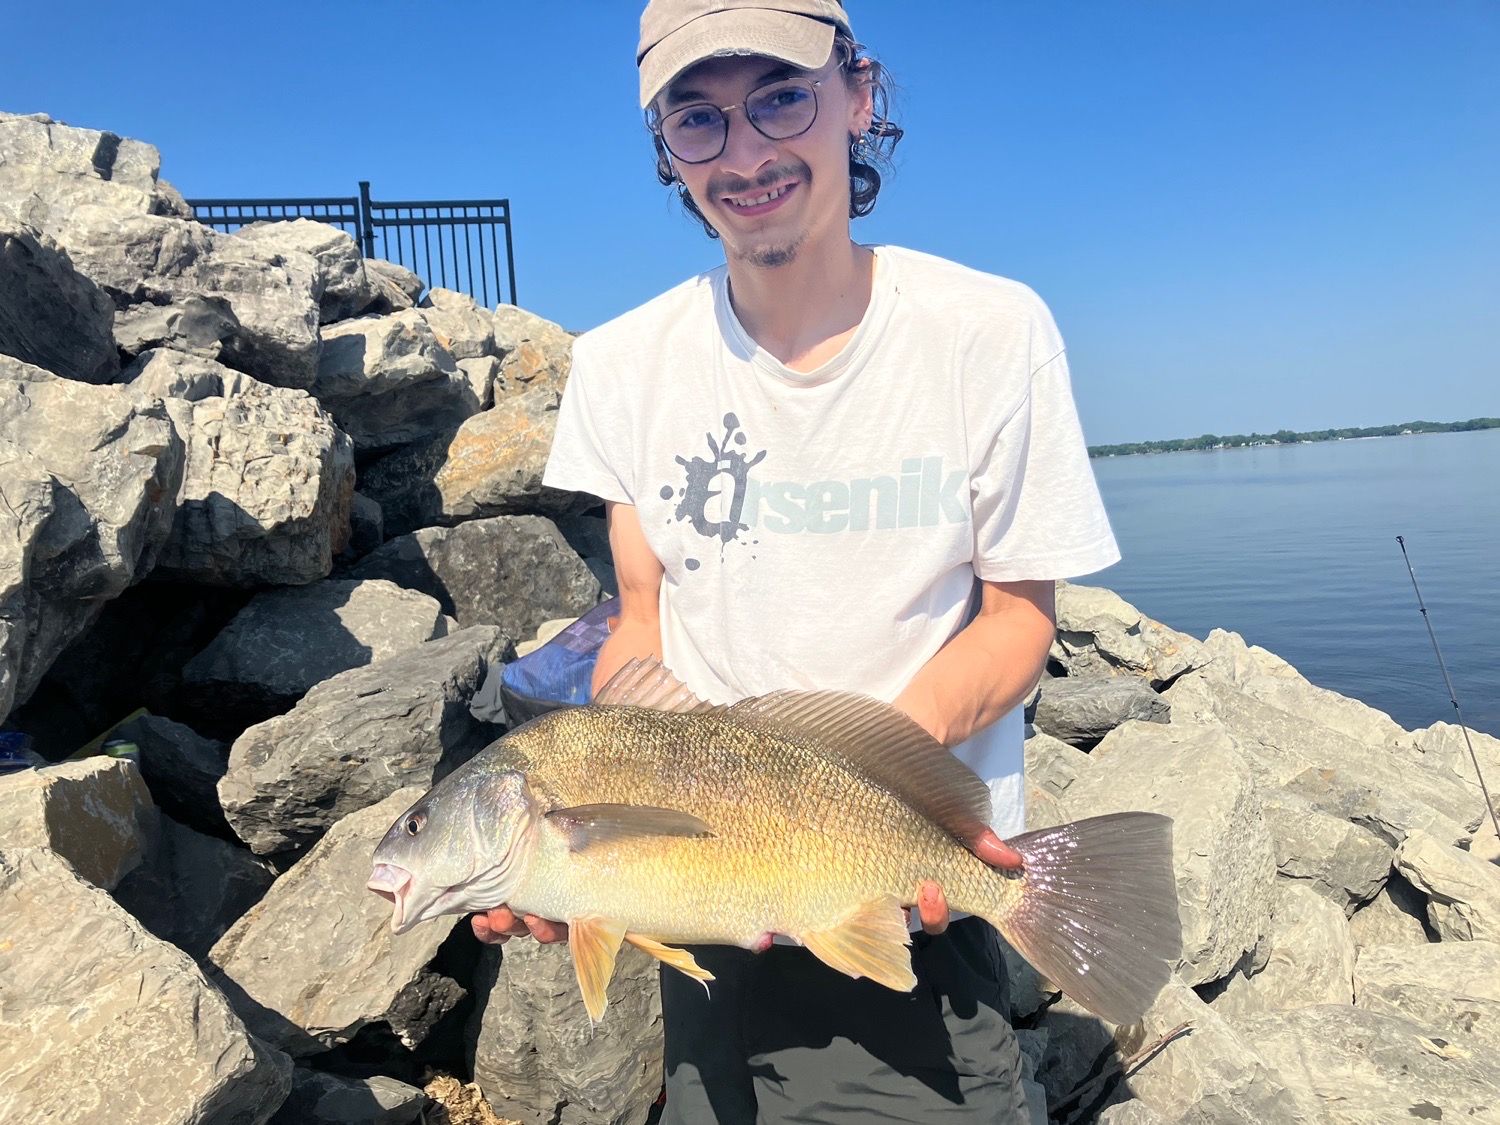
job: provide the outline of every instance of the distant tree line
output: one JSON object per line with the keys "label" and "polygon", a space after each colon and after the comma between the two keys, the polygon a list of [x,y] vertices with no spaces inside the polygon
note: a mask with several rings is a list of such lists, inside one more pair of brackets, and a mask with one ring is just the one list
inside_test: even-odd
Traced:
{"label": "distant tree line", "polygon": [[1105,445],[1089,446],[1089,457],[1101,457],[1226,448],[1260,445],[1273,445],[1373,437],[1397,436],[1407,434],[1469,431],[1500,428],[1500,418],[1482,417],[1456,422],[1415,421],[1375,427],[1349,427],[1300,432],[1281,430],[1266,434],[1259,433],[1226,435],[1204,434],[1198,437]]}

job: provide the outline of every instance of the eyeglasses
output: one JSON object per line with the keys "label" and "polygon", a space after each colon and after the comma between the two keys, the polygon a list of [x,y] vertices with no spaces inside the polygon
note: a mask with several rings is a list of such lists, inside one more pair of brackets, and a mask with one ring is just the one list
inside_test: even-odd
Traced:
{"label": "eyeglasses", "polygon": [[741,104],[720,107],[707,103],[694,103],[667,114],[655,124],[654,130],[674,158],[685,164],[699,164],[718,158],[727,145],[729,111],[743,108],[747,119],[759,133],[771,140],[787,140],[807,132],[815,121],[818,110],[816,87],[822,84],[822,80],[791,78],[766,84],[751,91]]}

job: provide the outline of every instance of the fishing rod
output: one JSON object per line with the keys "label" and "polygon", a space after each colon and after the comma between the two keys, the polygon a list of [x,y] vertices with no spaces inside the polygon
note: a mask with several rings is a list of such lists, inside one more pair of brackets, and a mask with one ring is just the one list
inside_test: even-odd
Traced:
{"label": "fishing rod", "polygon": [[1403,536],[1397,534],[1396,539],[1407,566],[1422,615],[1446,686],[1466,745],[1497,836],[1500,839],[1500,818],[1497,818],[1496,807],[1486,786],[1476,752],[1463,719],[1457,696],[1443,658],[1427,608],[1424,603],[1414,570],[1407,552]]}

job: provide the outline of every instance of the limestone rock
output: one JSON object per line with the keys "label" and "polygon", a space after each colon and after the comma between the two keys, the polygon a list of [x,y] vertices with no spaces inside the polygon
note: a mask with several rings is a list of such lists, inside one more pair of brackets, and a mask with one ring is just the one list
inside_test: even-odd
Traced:
{"label": "limestone rock", "polygon": [[629,945],[622,948],[609,989],[609,1006],[602,1021],[592,1029],[577,986],[567,946],[518,941],[485,950],[476,982],[478,1006],[470,1025],[475,1080],[498,1113],[532,1125],[548,1122],[573,1125],[604,1121],[635,1125],[644,1122],[660,1088],[663,1059],[658,970],[654,961]]}
{"label": "limestone rock", "polygon": [[381,259],[365,259],[366,270],[379,289],[381,305],[374,311],[383,312],[393,312],[414,307],[426,287],[422,279],[413,272],[400,264]]}
{"label": "limestone rock", "polygon": [[1075,677],[1044,679],[1034,721],[1037,727],[1072,745],[1090,746],[1095,744],[1113,729],[1128,720],[1164,723],[1170,719],[1170,705],[1143,681],[1132,677]]}
{"label": "limestone rock", "polygon": [[363,1027],[383,1020],[410,1047],[461,997],[452,982],[426,969],[460,917],[446,916],[420,925],[401,936],[390,933],[390,904],[366,889],[374,846],[403,811],[422,795],[423,789],[410,787],[342,819],[302,859],[278,879],[264,898],[233,926],[210,951],[211,975],[255,1034],[300,1058],[350,1040]]}
{"label": "limestone rock", "polygon": [[1111,1105],[1102,1110],[1097,1119],[1098,1125],[1167,1125],[1168,1119],[1163,1117],[1137,1098]]}
{"label": "limestone rock", "polygon": [[1037,730],[1027,735],[1024,745],[1025,758],[1024,775],[1029,785],[1033,783],[1056,798],[1064,797],[1069,786],[1083,773],[1089,770],[1092,763],[1087,753],[1043,731]]}
{"label": "limestone rock", "polygon": [[[1440,722],[1411,733],[1410,740],[1417,750],[1435,765],[1448,770],[1469,782],[1477,785],[1474,762],[1475,757],[1493,796],[1500,779],[1500,738],[1475,730],[1467,730],[1449,722]],[[1469,753],[1472,745],[1473,756]]]}
{"label": "limestone rock", "polygon": [[1262,794],[1262,809],[1272,838],[1278,874],[1302,882],[1349,913],[1378,894],[1391,871],[1395,848],[1372,832],[1353,823],[1317,810],[1306,800],[1286,792],[1272,790]]}
{"label": "limestone rock", "polygon": [[284,1099],[291,1082],[291,1066],[285,1056],[256,1041],[187,955],[152,936],[104,893],[82,881],[65,861],[44,848],[0,853],[0,916],[18,940],[0,940],[0,1121],[107,1121],[114,1125],[264,1125]]}
{"label": "limestone rock", "polygon": [[1206,661],[1196,640],[1156,622],[1111,591],[1102,588],[1061,582],[1057,584],[1057,611],[1058,631],[1051,656],[1066,668],[1070,676],[1133,675],[1143,677],[1158,689]]}
{"label": "limestone rock", "polygon": [[1350,918],[1350,933],[1358,951],[1370,946],[1391,945],[1424,945],[1438,940],[1435,931],[1431,931],[1427,923],[1427,898],[1400,874],[1393,871],[1378,895],[1357,910]]}
{"label": "limestone rock", "polygon": [[219,803],[217,786],[227,767],[229,747],[221,742],[201,736],[187,726],[163,717],[148,714],[133,718],[115,728],[114,737],[133,742],[139,747],[138,764],[141,775],[155,802],[164,812],[185,824],[211,835],[227,835],[229,828]]}
{"label": "limestone rock", "polygon": [[218,794],[235,833],[260,855],[309,845],[343,816],[378,802],[407,784],[427,787],[494,737],[496,730],[471,718],[468,703],[505,641],[495,628],[480,626],[404,650],[332,677],[312,688],[289,713],[248,729],[234,744]]}
{"label": "limestone rock", "polygon": [[1428,916],[1430,923],[1443,940],[1477,940],[1500,941],[1500,868],[1466,852],[1446,845],[1425,833],[1416,832],[1408,836],[1396,855],[1396,868],[1428,897]]}
{"label": "limestone rock", "polygon": [[98,204],[126,213],[149,214],[155,205],[161,156],[153,146],[108,132],[69,126],[44,115],[16,115],[0,112],[0,206],[8,206],[31,226],[44,229],[65,223],[72,212],[82,205]]}
{"label": "limestone rock", "polygon": [[91,383],[110,383],[121,367],[113,336],[114,305],[96,285],[74,268],[68,255],[50,236],[0,211],[0,352],[69,378]]}
{"label": "limestone rock", "polygon": [[318,302],[320,324],[328,324],[361,315],[377,304],[381,295],[381,286],[367,271],[365,261],[353,238],[341,228],[305,218],[295,220],[253,223],[239,228],[234,233],[237,237],[254,241],[274,250],[286,249],[309,253],[316,261],[316,282],[314,291]]}
{"label": "limestone rock", "polygon": [[356,491],[353,495],[350,513],[350,537],[343,556],[347,561],[357,561],[381,546],[384,541],[383,514],[378,502]]}
{"label": "limestone rock", "polygon": [[269,1125],[410,1125],[420,1119],[430,1100],[422,1090],[391,1078],[379,1075],[366,1079],[345,1078],[298,1066],[294,1073],[291,1093]]}
{"label": "limestone rock", "polygon": [[98,756],[0,776],[0,847],[8,851],[43,846],[65,858],[83,879],[108,891],[142,861],[157,813],[135,764],[126,760]]}
{"label": "limestone rock", "polygon": [[1355,1005],[1372,1011],[1402,1016],[1438,1033],[1453,1033],[1455,1040],[1487,1053],[1492,1058],[1500,1058],[1500,944],[1483,940],[1415,946],[1405,945],[1367,947],[1361,951],[1354,970]]}
{"label": "limestone rock", "polygon": [[570,371],[573,336],[559,326],[514,305],[499,305],[492,314],[496,343],[504,357],[496,389],[496,397],[525,393],[529,390],[545,388],[561,395]]}
{"label": "limestone rock", "polygon": [[1226,1015],[1250,1014],[1319,1004],[1352,1003],[1355,950],[1342,907],[1304,886],[1278,879],[1270,920],[1259,944],[1268,950],[1264,965],[1250,975],[1241,971],[1232,976],[1222,994],[1212,1002],[1215,1010]]}
{"label": "limestone rock", "polygon": [[472,297],[466,294],[442,288],[430,289],[419,304],[422,314],[441,346],[458,361],[487,357],[498,357],[494,323],[490,314],[479,307]]}
{"label": "limestone rock", "polygon": [[543,621],[566,615],[574,619],[600,602],[599,583],[546,517],[523,515],[471,520],[453,527],[429,528],[392,539],[368,555],[348,572],[355,579],[381,578],[430,595],[462,625],[493,624],[512,640],[530,636]]}

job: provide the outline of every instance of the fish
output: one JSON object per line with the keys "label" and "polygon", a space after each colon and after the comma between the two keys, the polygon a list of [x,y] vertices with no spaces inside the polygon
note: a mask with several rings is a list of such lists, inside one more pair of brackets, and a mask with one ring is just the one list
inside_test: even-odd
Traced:
{"label": "fish", "polygon": [[951,910],[983,917],[1042,975],[1091,1011],[1117,1025],[1137,1022],[1165,983],[1182,949],[1169,817],[1149,812],[1119,812],[1023,833],[1007,841],[1025,860],[1019,872],[991,868],[966,847],[988,824],[991,796],[987,784],[902,711],[869,696],[843,691],[780,691],[723,706],[702,702],[655,659],[629,661],[587,705],[548,712],[512,730],[437,783],[394,822],[376,848],[369,888],[393,904],[391,929],[399,934],[435,917],[508,905],[517,912],[566,921],[576,978],[591,1020],[602,1020],[617,953],[627,943],[709,987],[712,977],[683,945],[719,944],[761,950],[778,934],[800,944],[834,970],[903,992],[915,989],[906,912],[925,880],[941,885]]}

